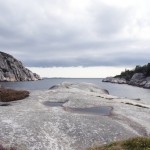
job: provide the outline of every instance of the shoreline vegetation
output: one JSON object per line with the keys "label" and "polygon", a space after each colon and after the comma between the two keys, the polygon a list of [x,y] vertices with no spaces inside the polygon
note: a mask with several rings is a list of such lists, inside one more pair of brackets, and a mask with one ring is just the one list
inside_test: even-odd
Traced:
{"label": "shoreline vegetation", "polygon": [[119,75],[117,75],[113,78],[124,78],[126,81],[130,81],[134,74],[138,73],[142,73],[145,78],[148,77],[150,77],[150,63],[149,63],[146,65],[142,66],[138,65],[132,70],[125,69],[127,70],[124,71],[120,73],[122,74]]}
{"label": "shoreline vegetation", "polygon": [[[146,137],[136,137],[134,138],[130,138],[126,140],[120,141],[112,142],[109,144],[104,145],[99,147],[91,147],[86,150],[149,150],[150,148],[150,138]],[[17,150],[17,148],[13,147],[3,147],[0,143],[0,150]]]}
{"label": "shoreline vegetation", "polygon": [[10,89],[0,88],[0,102],[8,102],[20,100],[24,99],[28,97],[30,93],[28,91],[22,90],[19,91],[19,90]]}
{"label": "shoreline vegetation", "polygon": [[118,75],[117,75],[113,77],[108,77],[102,80],[104,82],[108,82],[121,84],[125,84],[141,87],[145,88],[150,89],[150,63],[149,63],[146,65],[142,66],[138,65],[132,70],[126,70],[120,73],[122,74]]}
{"label": "shoreline vegetation", "polygon": [[129,139],[123,141],[113,142],[109,144],[99,147],[88,148],[88,150],[149,150],[150,148],[150,138],[146,137],[138,137]]}
{"label": "shoreline vegetation", "polygon": [[[136,137],[134,138],[130,138],[126,140],[113,142],[110,143],[99,147],[92,147],[86,149],[88,150],[149,150],[150,148],[150,138],[146,137]],[[13,147],[3,147],[0,143],[0,150],[17,150],[17,148]]]}

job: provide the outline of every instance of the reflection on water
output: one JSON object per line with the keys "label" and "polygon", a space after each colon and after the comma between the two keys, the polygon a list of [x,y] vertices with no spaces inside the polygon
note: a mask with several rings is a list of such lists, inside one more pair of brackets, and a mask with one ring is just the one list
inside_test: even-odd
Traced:
{"label": "reflection on water", "polygon": [[67,103],[65,102],[56,102],[46,101],[43,103],[45,106],[54,107],[62,107],[64,108],[65,111],[68,111],[74,113],[88,114],[99,115],[110,115],[112,110],[112,107],[106,106],[93,107],[85,108],[78,108],[64,107],[63,106],[64,103]]}
{"label": "reflection on water", "polygon": [[62,105],[66,102],[55,102],[45,101],[43,104],[47,106],[54,107],[62,107]]}
{"label": "reflection on water", "polygon": [[67,108],[69,107],[65,108],[64,109],[64,110],[75,113],[89,114],[100,115],[110,115],[112,110],[112,107],[104,106],[99,106],[101,107],[96,107],[82,108],[69,108],[71,107]]}

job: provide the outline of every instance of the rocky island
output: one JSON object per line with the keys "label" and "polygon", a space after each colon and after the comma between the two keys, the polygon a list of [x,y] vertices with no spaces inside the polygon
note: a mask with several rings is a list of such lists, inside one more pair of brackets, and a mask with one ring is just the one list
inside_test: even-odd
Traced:
{"label": "rocky island", "polygon": [[40,77],[40,76],[35,73],[33,73],[28,69],[23,66],[22,62],[17,60],[17,59],[10,55],[3,52],[0,52],[0,81],[33,81],[42,79]]}
{"label": "rocky island", "polygon": [[120,98],[116,96],[109,95],[107,90],[102,89],[94,84],[86,83],[69,83],[65,82],[57,85],[55,85],[48,90],[40,90],[30,91],[30,96],[23,100],[10,102],[8,106],[0,106],[0,145],[15,147],[19,150],[84,150],[90,147],[102,145],[114,141],[122,140],[139,136],[150,136],[150,104],[148,100],[147,102],[141,101],[137,101],[124,98]]}
{"label": "rocky island", "polygon": [[104,82],[108,82],[122,84],[127,84],[140,87],[146,88],[150,89],[150,63],[146,64],[148,65],[140,66],[136,66],[136,68],[132,70],[126,70],[119,75],[118,75],[114,77],[108,77],[102,80]]}

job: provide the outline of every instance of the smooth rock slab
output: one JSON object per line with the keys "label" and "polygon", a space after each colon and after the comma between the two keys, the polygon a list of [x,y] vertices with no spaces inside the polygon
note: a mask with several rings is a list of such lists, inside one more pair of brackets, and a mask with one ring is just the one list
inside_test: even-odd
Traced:
{"label": "smooth rock slab", "polygon": [[[83,150],[94,145],[99,145],[107,143],[114,141],[136,136],[148,134],[149,130],[148,125],[150,120],[149,113],[150,113],[149,109],[139,108],[134,106],[123,104],[118,101],[113,101],[113,96],[111,100],[103,98],[97,95],[105,97],[104,95],[108,95],[106,91],[99,88],[91,84],[82,84],[64,83],[58,86],[57,88],[45,91],[31,91],[31,96],[23,100],[11,103],[11,107],[1,107],[0,112],[0,141],[5,145],[16,145],[20,150],[24,149],[31,150]],[[95,115],[87,113],[82,114],[80,113],[74,113],[66,111],[62,108],[64,107],[79,108],[99,107],[100,106],[113,107],[112,115],[110,116]],[[63,107],[54,107],[49,107],[42,104],[47,101],[52,102],[64,102]],[[143,121],[144,117],[147,120]],[[145,126],[141,123],[144,122]],[[84,91],[84,87],[86,87]]]}

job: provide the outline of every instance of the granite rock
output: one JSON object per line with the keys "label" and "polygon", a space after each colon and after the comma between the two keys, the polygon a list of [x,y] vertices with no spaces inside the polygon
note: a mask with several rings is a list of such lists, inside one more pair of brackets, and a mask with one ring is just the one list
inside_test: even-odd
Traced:
{"label": "granite rock", "polygon": [[127,81],[123,78],[118,78],[108,77],[102,80],[103,82],[107,82],[121,84],[127,84],[140,87],[146,88],[150,88],[150,77],[145,77],[143,73],[135,73],[130,80],[131,81]]}
{"label": "granite rock", "polygon": [[108,82],[122,84],[126,84],[128,82],[123,78],[118,78],[108,77],[102,80],[104,82]]}
{"label": "granite rock", "polygon": [[33,81],[41,79],[40,76],[34,73],[33,73],[28,69],[24,67],[21,61],[19,61],[12,56],[3,52],[0,52],[0,81]]}
{"label": "granite rock", "polygon": [[136,73],[136,75],[135,73],[131,79],[128,84],[140,87],[146,88],[150,88],[150,77],[145,77],[143,73]]}
{"label": "granite rock", "polygon": [[[140,136],[150,136],[150,128],[149,124],[150,120],[150,105],[149,101],[145,101],[141,100],[139,101],[116,97],[116,96],[109,95],[106,91],[95,85],[87,83],[72,83],[66,82],[61,84],[53,86],[50,90],[35,90],[30,91],[30,96],[23,100],[18,101],[14,102],[10,102],[10,106],[0,106],[0,143],[5,147],[9,146],[13,147],[15,146],[17,150],[85,150],[89,147],[101,146],[101,145],[116,141],[130,138]],[[104,107],[107,108],[111,108],[111,113],[108,115],[98,114],[87,112],[82,113],[74,110],[84,109],[88,109],[93,108],[100,108]],[[45,103],[55,103],[62,103],[62,106],[55,106],[45,105]]]}
{"label": "granite rock", "polygon": [[135,73],[132,77],[130,81],[129,82],[130,85],[141,86],[145,84],[146,82],[144,76],[144,74],[142,73]]}

